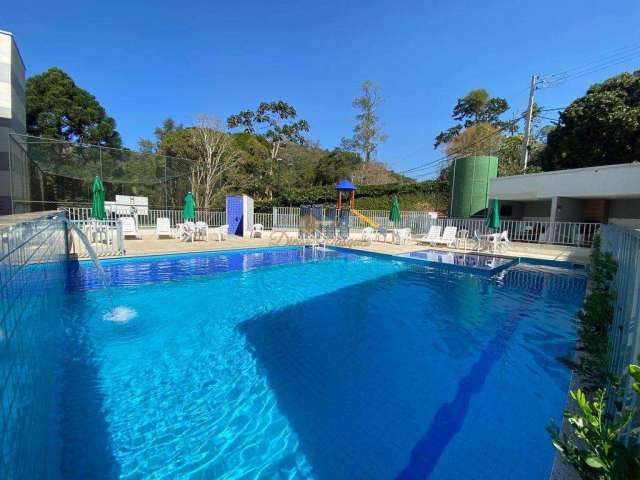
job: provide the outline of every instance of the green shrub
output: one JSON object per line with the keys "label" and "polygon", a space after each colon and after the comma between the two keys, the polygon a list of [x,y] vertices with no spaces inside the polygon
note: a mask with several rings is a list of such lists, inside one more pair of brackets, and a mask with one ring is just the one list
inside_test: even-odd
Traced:
{"label": "green shrub", "polygon": [[[558,427],[552,424],[547,427],[554,446],[565,461],[574,467],[583,479],[612,480],[640,479],[640,448],[637,441],[637,431],[632,431],[629,446],[618,440],[631,421],[639,416],[638,401],[633,409],[619,409],[613,401],[619,394],[615,388],[620,382],[610,371],[609,341],[608,333],[614,318],[614,308],[615,292],[612,288],[612,282],[618,267],[611,255],[601,251],[599,235],[595,237],[589,275],[589,291],[586,296],[581,311],[577,314],[579,345],[579,356],[577,361],[564,360],[578,376],[583,387],[569,393],[577,409],[564,411],[564,415],[570,430],[570,434],[561,433]],[[640,394],[640,367],[631,364],[628,371],[633,380],[632,387],[636,394]],[[607,404],[616,410],[610,419],[606,414]]]}
{"label": "green shrub", "polygon": [[[403,182],[378,185],[365,185],[359,186],[356,192],[356,208],[361,210],[372,209],[389,209],[393,195],[399,195],[401,210],[427,210],[446,211],[448,198],[448,186],[445,182],[431,181],[415,183]],[[295,207],[305,204],[319,204],[329,207],[335,205],[336,197],[336,191],[333,185],[326,186],[313,186],[303,189],[295,188],[279,192],[275,192],[276,196],[272,201],[255,201],[255,211],[269,212],[275,206],[291,206]]]}
{"label": "green shrub", "polygon": [[579,344],[578,349],[580,353],[577,361],[565,360],[566,364],[580,375],[581,383],[585,391],[594,391],[604,387],[611,378],[609,370],[609,356],[608,331],[613,321],[614,312],[613,305],[615,298],[615,293],[610,286],[617,270],[617,266],[611,254],[601,252],[599,236],[595,237],[589,275],[589,290],[585,298],[582,309],[577,315]]}
{"label": "green shrub", "polygon": [[[566,410],[564,416],[572,430],[572,435],[562,434],[556,425],[551,424],[547,429],[552,438],[553,445],[565,461],[574,467],[582,479],[613,480],[623,480],[640,479],[640,450],[637,440],[637,431],[632,431],[630,445],[628,447],[618,439],[632,420],[637,417],[639,411],[637,406],[632,409],[626,409],[616,412],[613,419],[607,419],[605,413],[607,402],[606,389],[598,389],[593,395],[592,401],[580,388],[570,394],[577,407],[576,411]],[[629,365],[629,372],[634,380],[633,388],[636,393],[640,393],[640,368],[636,365]]]}

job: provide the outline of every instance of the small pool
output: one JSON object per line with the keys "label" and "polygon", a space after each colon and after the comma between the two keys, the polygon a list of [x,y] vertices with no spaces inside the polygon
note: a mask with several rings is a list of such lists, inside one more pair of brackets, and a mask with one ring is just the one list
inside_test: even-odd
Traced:
{"label": "small pool", "polygon": [[57,369],[61,384],[59,421],[61,478],[326,479],[540,479],[548,477],[554,453],[545,429],[550,420],[561,421],[570,374],[556,359],[573,351],[576,331],[571,319],[581,303],[585,287],[584,274],[573,270],[512,266],[492,277],[386,258],[311,248],[285,248],[206,254],[165,256],[103,262],[114,286],[109,292],[97,288],[97,276],[89,263],[80,266],[62,312],[51,312],[65,319],[63,355]]}
{"label": "small pool", "polygon": [[478,274],[486,274],[491,275],[517,263],[517,259],[487,254],[482,254],[473,252],[467,253],[462,253],[429,249],[399,255],[399,256],[426,262],[435,267],[441,267],[469,271]]}

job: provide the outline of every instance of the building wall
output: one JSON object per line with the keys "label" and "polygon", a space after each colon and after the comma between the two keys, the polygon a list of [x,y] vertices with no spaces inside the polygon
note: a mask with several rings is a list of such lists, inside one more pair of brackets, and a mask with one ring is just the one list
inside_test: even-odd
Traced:
{"label": "building wall", "polygon": [[558,207],[555,220],[559,222],[584,222],[583,213],[583,202],[579,199],[560,197],[557,202],[557,207]]}
{"label": "building wall", "polygon": [[637,198],[640,194],[640,163],[623,164],[584,168],[498,178],[490,180],[489,197],[504,200],[520,200],[527,201],[539,199],[551,199],[555,197],[588,198]]}
{"label": "building wall", "polygon": [[[551,201],[501,201],[501,217],[507,220],[535,220],[548,221],[549,219],[551,207]],[[510,210],[510,214],[506,213]]]}
{"label": "building wall", "polygon": [[640,198],[635,199],[614,199],[609,202],[609,212],[608,210],[609,223],[630,228],[640,228]]}
{"label": "building wall", "polygon": [[[10,33],[0,31],[0,215],[11,213],[11,188],[9,148],[9,132],[26,133],[25,85],[25,67],[13,37]],[[16,194],[23,198],[28,198],[28,178],[25,165],[21,164],[16,167],[13,177],[13,186]]]}
{"label": "building wall", "polygon": [[522,218],[525,220],[548,220],[550,215],[551,205],[551,201],[530,201],[526,202],[523,202]]}

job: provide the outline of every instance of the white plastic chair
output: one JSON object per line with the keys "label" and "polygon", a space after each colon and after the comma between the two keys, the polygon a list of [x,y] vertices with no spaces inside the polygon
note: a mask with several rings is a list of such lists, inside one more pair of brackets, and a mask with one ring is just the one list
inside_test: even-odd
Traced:
{"label": "white plastic chair", "polygon": [[439,244],[445,245],[449,247],[455,245],[456,241],[457,227],[451,226],[446,226],[442,235],[439,239],[434,240],[434,243]]}
{"label": "white plastic chair", "polygon": [[361,240],[370,244],[372,243],[374,233],[374,229],[371,227],[366,227],[362,230],[361,235]]}
{"label": "white plastic chair", "polygon": [[497,248],[503,251],[508,250],[511,246],[511,242],[508,237],[508,231],[506,230],[502,232],[497,240]]}
{"label": "white plastic chair", "polygon": [[206,222],[202,221],[197,221],[195,224],[195,229],[194,236],[197,237],[204,238],[205,241],[208,241],[208,226]]}
{"label": "white plastic chair", "polygon": [[161,236],[172,236],[171,226],[169,218],[156,218],[156,236],[159,240]]}
{"label": "white plastic chair", "polygon": [[395,230],[394,235],[394,239],[397,244],[401,245],[405,245],[411,237],[411,229],[409,228],[405,228],[401,229]]}
{"label": "white plastic chair", "polygon": [[129,236],[133,236],[136,238],[140,238],[140,237],[135,221],[133,217],[120,217],[119,220],[121,222],[123,235],[124,237]]}
{"label": "white plastic chair", "polygon": [[480,251],[482,248],[483,244],[487,241],[478,231],[479,230],[474,230],[474,240],[476,243],[476,251]]}
{"label": "white plastic chair", "polygon": [[227,225],[221,225],[223,226],[213,228],[211,229],[211,233],[216,236],[217,236],[219,242],[221,242],[226,235],[228,235],[228,230],[229,226]]}
{"label": "white plastic chair", "polygon": [[196,232],[195,223],[187,221],[183,224],[178,224],[178,236],[181,241],[185,242],[189,241],[193,242],[195,239],[195,230]]}
{"label": "white plastic chair", "polygon": [[467,247],[467,243],[469,232],[469,231],[465,229],[460,229],[462,230],[458,230],[456,245],[459,249],[461,242],[463,245],[463,251],[466,251]]}
{"label": "white plastic chair", "polygon": [[418,239],[418,243],[423,243],[430,244],[435,243],[441,238],[440,233],[441,235],[442,226],[431,226],[427,235],[424,235]]}
{"label": "white plastic chair", "polygon": [[264,226],[259,223],[257,223],[253,225],[252,231],[250,237],[261,238],[264,230]]}
{"label": "white plastic chair", "polygon": [[103,243],[110,244],[110,236],[108,230],[108,225],[103,221],[95,219],[91,219],[84,229],[85,233],[90,240],[91,243]]}

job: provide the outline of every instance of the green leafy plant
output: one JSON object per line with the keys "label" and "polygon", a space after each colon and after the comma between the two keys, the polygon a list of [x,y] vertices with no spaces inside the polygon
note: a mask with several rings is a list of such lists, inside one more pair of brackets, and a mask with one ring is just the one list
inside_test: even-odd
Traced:
{"label": "green leafy plant", "polygon": [[566,359],[562,360],[580,376],[582,386],[588,393],[604,387],[612,378],[609,371],[609,357],[608,330],[613,321],[614,312],[613,305],[615,294],[611,284],[617,270],[617,265],[610,254],[601,251],[599,236],[595,237],[589,276],[589,291],[585,297],[583,307],[577,315],[579,344],[578,349],[580,353],[576,361]]}
{"label": "green leafy plant", "polygon": [[640,396],[640,367],[637,365],[633,364],[629,366],[629,373],[633,380],[632,385],[633,390],[637,393],[636,394]]}
{"label": "green leafy plant", "polygon": [[[627,446],[618,439],[638,413],[638,409],[624,409],[618,412],[611,421],[607,421],[605,413],[607,402],[607,397],[605,389],[600,389],[594,393],[591,401],[581,389],[569,393],[577,408],[565,411],[564,416],[570,426],[572,434],[563,433],[554,423],[547,427],[554,446],[566,462],[573,466],[583,479],[616,480],[640,478],[640,451],[636,442]],[[634,391],[640,391],[640,384],[634,383]],[[640,367],[633,365],[629,368],[640,372]]]}
{"label": "green leafy plant", "polygon": [[[553,423],[547,427],[554,446],[565,461],[574,467],[583,479],[613,480],[640,479],[640,447],[637,441],[637,429],[631,432],[626,444],[621,441],[621,434],[626,431],[632,421],[637,418],[640,411],[636,402],[633,408],[618,408],[611,414],[611,407],[618,407],[615,401],[620,395],[620,379],[611,374],[608,335],[609,329],[613,321],[615,292],[612,288],[612,282],[617,270],[617,265],[611,255],[601,251],[598,235],[595,239],[589,275],[589,290],[581,310],[578,314],[579,354],[577,361],[564,360],[578,376],[583,387],[569,393],[575,406],[563,413],[568,427],[567,432],[563,432]],[[640,366],[630,365],[628,371],[631,378],[631,387],[636,394],[640,395]]]}

